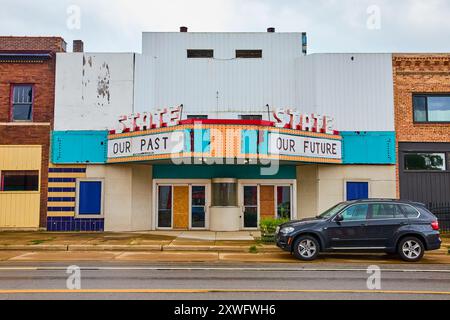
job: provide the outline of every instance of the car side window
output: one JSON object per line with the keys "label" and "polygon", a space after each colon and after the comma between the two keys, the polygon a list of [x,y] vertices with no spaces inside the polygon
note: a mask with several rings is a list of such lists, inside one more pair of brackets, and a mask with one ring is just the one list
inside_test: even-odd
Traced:
{"label": "car side window", "polygon": [[409,218],[417,218],[419,214],[417,210],[411,206],[410,205],[400,204],[401,208],[405,215]]}
{"label": "car side window", "polygon": [[379,203],[381,204],[371,204],[371,212],[370,219],[388,219],[399,218],[402,214],[399,210],[398,206],[394,204],[385,204]]}
{"label": "car side window", "polygon": [[368,208],[368,204],[359,204],[351,206],[350,207],[344,210],[341,214],[343,218],[343,221],[345,221],[366,220],[367,218]]}

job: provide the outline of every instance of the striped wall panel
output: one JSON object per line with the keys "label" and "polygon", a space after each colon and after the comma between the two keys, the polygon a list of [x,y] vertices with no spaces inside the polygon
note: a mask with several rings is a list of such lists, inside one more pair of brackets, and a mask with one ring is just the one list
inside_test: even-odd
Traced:
{"label": "striped wall panel", "polygon": [[47,213],[47,231],[59,231],[65,232],[72,231],[104,231],[104,218],[79,218],[75,217],[76,198],[76,184],[77,178],[86,178],[86,165],[74,165],[66,166],[50,164],[49,167]]}
{"label": "striped wall panel", "polygon": [[86,178],[86,166],[58,166],[52,165],[49,167],[47,215],[49,217],[75,217],[76,195],[76,178]]}

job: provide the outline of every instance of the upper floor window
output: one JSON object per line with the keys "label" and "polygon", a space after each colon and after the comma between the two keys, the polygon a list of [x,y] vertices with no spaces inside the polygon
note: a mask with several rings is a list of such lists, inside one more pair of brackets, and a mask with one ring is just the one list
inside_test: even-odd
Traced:
{"label": "upper floor window", "polygon": [[11,106],[12,108],[11,113],[11,117],[12,121],[32,121],[33,103],[33,85],[14,85],[12,89]]}
{"label": "upper floor window", "polygon": [[236,50],[236,58],[262,58],[262,50]]}
{"label": "upper floor window", "polygon": [[418,94],[413,96],[414,122],[450,122],[450,94],[446,95],[426,95]]}
{"label": "upper floor window", "polygon": [[262,115],[241,115],[238,117],[242,120],[262,120]]}
{"label": "upper floor window", "polygon": [[187,58],[213,58],[214,56],[214,51],[211,49],[188,49],[187,52]]}
{"label": "upper floor window", "polygon": [[208,115],[187,115],[187,119],[208,119]]}
{"label": "upper floor window", "polygon": [[445,153],[405,153],[404,158],[405,170],[430,170],[445,171],[446,169]]}

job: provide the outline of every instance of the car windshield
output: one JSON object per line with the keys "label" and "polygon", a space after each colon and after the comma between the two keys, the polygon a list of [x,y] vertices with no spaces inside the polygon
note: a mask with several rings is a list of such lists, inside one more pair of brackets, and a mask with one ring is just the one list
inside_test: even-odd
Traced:
{"label": "car windshield", "polygon": [[346,206],[349,204],[346,202],[342,202],[332,207],[321,214],[317,216],[317,218],[322,219],[328,219],[330,218]]}

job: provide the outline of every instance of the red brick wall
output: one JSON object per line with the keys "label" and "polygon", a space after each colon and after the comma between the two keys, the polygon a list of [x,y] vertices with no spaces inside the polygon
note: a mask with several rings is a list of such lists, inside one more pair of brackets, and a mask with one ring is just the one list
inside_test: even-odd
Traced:
{"label": "red brick wall", "polygon": [[[55,80],[55,52],[65,51],[65,43],[62,38],[52,37],[0,37],[0,50],[19,51],[50,51],[54,53],[52,59],[39,63],[0,63],[0,145],[42,145],[42,162],[40,216],[40,227],[46,227],[48,179],[49,148],[50,142],[50,134],[53,123]],[[33,123],[18,123],[10,122],[10,106],[11,102],[10,95],[12,84],[34,84]]]}
{"label": "red brick wall", "polygon": [[[434,124],[414,123],[412,97],[413,93],[450,93],[450,54],[394,54],[393,61],[394,96],[395,116],[395,122],[397,142],[450,142],[450,124]],[[398,164],[397,167],[397,194],[399,197],[399,187]],[[397,160],[399,158],[397,149]]]}
{"label": "red brick wall", "polygon": [[33,118],[33,122],[53,122],[55,75],[55,58],[41,63],[0,63],[0,122],[10,122],[10,106],[11,102],[10,95],[11,88],[13,84],[34,84],[34,95]]}
{"label": "red brick wall", "polygon": [[24,37],[4,36],[0,36],[0,50],[25,51],[44,51],[61,52],[66,51],[66,44],[64,40],[60,37]]}

